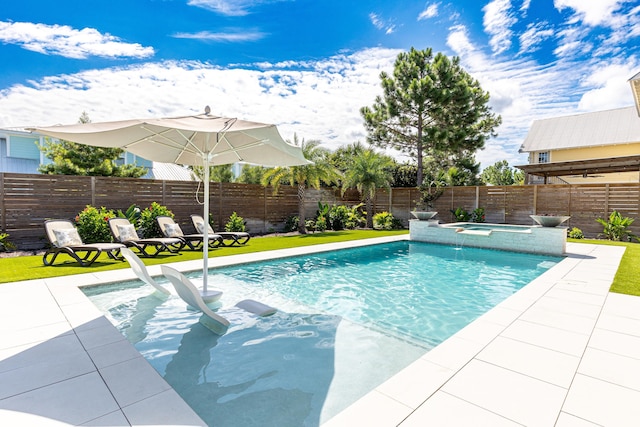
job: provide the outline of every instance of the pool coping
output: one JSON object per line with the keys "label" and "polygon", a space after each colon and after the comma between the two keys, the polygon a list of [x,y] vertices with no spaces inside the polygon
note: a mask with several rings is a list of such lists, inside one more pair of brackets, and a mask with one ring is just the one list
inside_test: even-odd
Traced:
{"label": "pool coping", "polygon": [[[611,371],[617,366],[640,368],[640,298],[608,293],[625,248],[573,243],[567,244],[567,258],[346,409],[322,425],[328,427],[350,425],[405,426],[431,424],[486,420],[489,425],[531,425],[553,420],[549,425],[569,425],[573,421],[622,425],[632,408],[620,408],[620,404],[595,405],[588,399],[595,394],[606,401],[631,402],[640,396],[640,382]],[[206,425],[81,292],[79,287],[136,278],[129,268],[115,271],[3,284],[0,289],[0,423],[8,425],[21,423],[90,425]],[[216,258],[210,259],[211,267],[229,265],[409,239],[404,235]],[[182,272],[201,269],[201,260],[170,263]],[[159,266],[150,266],[151,275],[160,275]],[[505,384],[518,384],[517,393],[506,388]],[[601,359],[618,363],[597,363]],[[504,398],[504,405],[495,402]]]}

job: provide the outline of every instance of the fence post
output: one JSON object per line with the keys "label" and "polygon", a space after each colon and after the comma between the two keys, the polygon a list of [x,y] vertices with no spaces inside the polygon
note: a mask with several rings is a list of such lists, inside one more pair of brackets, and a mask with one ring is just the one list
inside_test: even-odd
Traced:
{"label": "fence post", "polygon": [[[162,205],[165,206],[166,206],[166,180],[162,180]],[[209,220],[204,219],[207,221]]]}
{"label": "fence post", "polygon": [[610,190],[609,183],[607,183],[605,187],[606,188],[605,195],[605,208],[604,215],[605,219],[608,215],[609,211],[609,206]]}
{"label": "fence post", "polygon": [[537,203],[538,191],[538,187],[539,186],[535,185],[533,187],[534,192],[533,199],[533,215],[537,215]]}
{"label": "fence post", "polygon": [[4,178],[5,174],[4,173],[0,173],[0,231],[5,232],[6,232],[6,215],[4,203],[4,197],[5,193],[4,184]]}
{"label": "fence post", "polygon": [[479,186],[476,186],[475,189],[476,196],[475,197],[475,209],[478,209],[480,207],[479,204]]}
{"label": "fence post", "polygon": [[91,187],[91,206],[96,206],[96,178],[95,176],[91,176],[91,181],[90,179]]}

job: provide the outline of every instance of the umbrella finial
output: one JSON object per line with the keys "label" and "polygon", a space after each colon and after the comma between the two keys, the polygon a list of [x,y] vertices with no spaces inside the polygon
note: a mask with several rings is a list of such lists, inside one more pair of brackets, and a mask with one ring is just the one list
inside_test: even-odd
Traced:
{"label": "umbrella finial", "polygon": [[208,115],[210,114],[211,110],[209,106],[207,106],[209,105],[205,106],[205,114]]}

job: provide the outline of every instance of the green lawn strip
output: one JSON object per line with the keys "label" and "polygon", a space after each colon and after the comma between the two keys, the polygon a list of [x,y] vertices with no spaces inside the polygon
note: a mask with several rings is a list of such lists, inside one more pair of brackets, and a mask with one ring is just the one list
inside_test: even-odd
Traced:
{"label": "green lawn strip", "polygon": [[[41,256],[29,256],[0,258],[0,283],[37,279],[129,268],[129,263],[111,260],[104,253],[90,267],[82,267],[67,255],[62,254],[58,256],[55,266],[44,266]],[[346,230],[302,235],[280,236],[270,236],[253,238],[244,246],[223,247],[208,251],[210,257],[215,257],[290,248],[387,236],[407,234],[408,230],[383,231],[379,230]],[[202,252],[185,250],[178,254],[163,254],[153,258],[143,258],[145,265],[165,264],[175,262],[202,259]]]}
{"label": "green lawn strip", "polygon": [[625,251],[610,290],[612,292],[636,296],[640,296],[640,244],[628,242],[617,242],[605,240],[584,240],[568,239],[568,241],[579,243],[588,243],[604,245],[619,246],[627,247]]}

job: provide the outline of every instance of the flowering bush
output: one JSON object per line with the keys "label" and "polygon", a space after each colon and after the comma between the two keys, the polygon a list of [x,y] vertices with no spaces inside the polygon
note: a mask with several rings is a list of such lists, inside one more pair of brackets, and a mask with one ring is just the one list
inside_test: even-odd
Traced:
{"label": "flowering bush", "polygon": [[108,224],[108,220],[115,217],[114,212],[103,207],[98,208],[88,205],[75,218],[76,225],[80,236],[84,243],[89,243],[112,242],[112,237]]}
{"label": "flowering bush", "polygon": [[165,206],[161,205],[154,201],[151,205],[140,212],[140,217],[138,221],[138,234],[146,238],[162,237],[163,235],[157,223],[156,218],[159,216],[168,216],[174,219],[174,214]]}
{"label": "flowering bush", "polygon": [[485,212],[484,208],[476,208],[471,214],[471,218],[472,222],[479,223],[484,223],[485,221]]}

